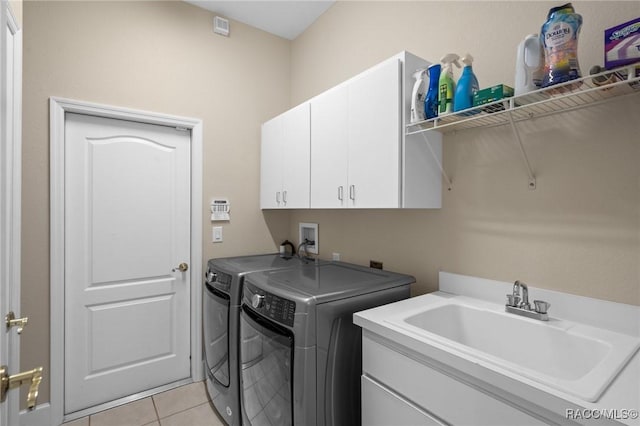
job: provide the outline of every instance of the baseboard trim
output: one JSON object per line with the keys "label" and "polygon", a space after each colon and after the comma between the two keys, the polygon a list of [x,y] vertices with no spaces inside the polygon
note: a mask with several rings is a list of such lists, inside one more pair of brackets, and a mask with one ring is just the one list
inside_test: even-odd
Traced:
{"label": "baseboard trim", "polygon": [[34,410],[22,410],[19,414],[19,418],[20,426],[51,426],[51,407],[49,402],[37,405]]}

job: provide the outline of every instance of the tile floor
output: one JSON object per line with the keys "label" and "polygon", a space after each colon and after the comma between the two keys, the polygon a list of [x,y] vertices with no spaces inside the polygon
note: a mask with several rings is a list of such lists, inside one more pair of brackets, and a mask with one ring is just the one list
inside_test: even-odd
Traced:
{"label": "tile floor", "polygon": [[63,426],[223,426],[226,424],[220,418],[213,407],[207,393],[204,382],[197,382],[151,396],[146,398],[104,411],[63,424]]}

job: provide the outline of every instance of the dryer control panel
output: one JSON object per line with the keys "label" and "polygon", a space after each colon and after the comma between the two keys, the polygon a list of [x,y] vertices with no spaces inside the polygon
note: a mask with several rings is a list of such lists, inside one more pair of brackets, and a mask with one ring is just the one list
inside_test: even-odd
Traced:
{"label": "dryer control panel", "polygon": [[206,280],[208,284],[226,293],[229,293],[231,285],[232,280],[232,276],[226,273],[219,271],[208,269],[206,275]]}
{"label": "dryer control panel", "polygon": [[270,319],[288,326],[293,326],[295,313],[296,304],[294,301],[278,296],[257,288],[251,285],[245,285],[245,303],[250,304],[254,311]]}

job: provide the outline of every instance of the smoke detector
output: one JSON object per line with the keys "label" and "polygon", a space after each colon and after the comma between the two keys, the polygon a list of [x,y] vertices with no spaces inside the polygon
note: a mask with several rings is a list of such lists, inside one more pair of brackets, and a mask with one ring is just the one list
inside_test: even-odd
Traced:
{"label": "smoke detector", "polygon": [[229,20],[226,19],[218,16],[215,16],[213,21],[214,27],[213,29],[214,33],[222,35],[228,37],[230,28],[229,24]]}

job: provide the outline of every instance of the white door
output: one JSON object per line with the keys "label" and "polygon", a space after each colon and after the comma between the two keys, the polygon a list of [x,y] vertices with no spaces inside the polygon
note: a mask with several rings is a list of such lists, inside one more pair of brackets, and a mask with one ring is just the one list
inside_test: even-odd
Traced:
{"label": "white door", "polygon": [[[21,119],[21,33],[9,9],[8,3],[3,1],[0,5],[0,97],[1,101],[0,108],[0,318],[2,318],[0,336],[0,365],[6,365],[9,376],[20,372],[19,357],[19,340],[18,327],[6,328],[4,319],[11,310],[19,317],[20,311],[19,287],[20,283],[20,257],[21,147],[20,125]],[[19,388],[8,391],[5,401],[0,402],[0,426],[18,424],[19,396]]]}
{"label": "white door", "polygon": [[341,208],[347,206],[347,173],[348,165],[347,148],[348,124],[347,99],[348,89],[345,84],[332,89],[313,99],[311,109],[311,208]]}
{"label": "white door", "polygon": [[[9,120],[8,107],[8,102],[4,102],[7,91],[7,58],[11,55],[7,55],[7,13],[4,1],[0,5],[0,50],[1,54],[0,59],[0,108],[0,315],[4,316],[10,309],[10,301],[9,284],[11,277],[9,270],[9,266],[11,259],[10,231],[11,209],[13,205],[11,199],[10,184],[12,151],[7,126]],[[9,333],[3,329],[0,333],[0,365],[5,365],[9,363]],[[0,403],[0,426],[8,425],[8,408],[6,403]]]}
{"label": "white door", "polygon": [[283,151],[282,134],[282,118],[279,116],[262,124],[261,135],[261,189],[260,187],[261,201],[260,205],[262,209],[277,208],[281,206],[282,202],[282,155]]}
{"label": "white door", "polygon": [[262,209],[280,208],[309,208],[310,150],[310,104],[304,103],[276,117],[262,125],[261,140],[261,184],[260,193]]}
{"label": "white door", "polygon": [[190,264],[190,133],[175,128],[67,113],[65,123],[65,355],[64,410],[66,414],[190,377],[190,273],[174,269],[181,263]]}
{"label": "white door", "polygon": [[284,207],[293,209],[298,208],[309,208],[310,180],[310,103],[304,103],[288,111],[282,115],[283,141],[283,188],[283,201]]}
{"label": "white door", "polygon": [[397,58],[385,62],[355,79],[349,83],[348,106],[348,137],[349,165],[348,172],[350,207],[363,208],[396,208],[400,206],[400,154],[401,150],[400,77],[401,64]]}

